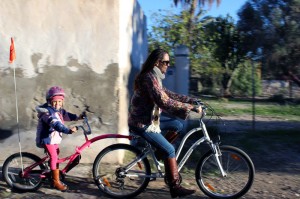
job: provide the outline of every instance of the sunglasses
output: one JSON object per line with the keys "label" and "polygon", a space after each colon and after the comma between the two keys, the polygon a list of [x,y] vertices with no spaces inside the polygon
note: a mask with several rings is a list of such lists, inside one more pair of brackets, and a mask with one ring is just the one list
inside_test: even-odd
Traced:
{"label": "sunglasses", "polygon": [[170,61],[159,61],[162,63],[166,65],[169,65],[170,63]]}

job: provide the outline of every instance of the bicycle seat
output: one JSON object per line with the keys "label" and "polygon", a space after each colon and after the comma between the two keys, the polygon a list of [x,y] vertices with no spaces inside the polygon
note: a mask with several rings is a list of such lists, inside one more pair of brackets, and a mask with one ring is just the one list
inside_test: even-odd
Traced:
{"label": "bicycle seat", "polygon": [[132,130],[129,130],[130,135],[131,135],[135,138],[131,141],[131,145],[138,147],[144,147],[146,146],[146,142],[147,142],[143,137],[139,135],[140,134]]}
{"label": "bicycle seat", "polygon": [[129,134],[133,136],[138,138],[141,137],[138,133],[130,129],[129,132]]}

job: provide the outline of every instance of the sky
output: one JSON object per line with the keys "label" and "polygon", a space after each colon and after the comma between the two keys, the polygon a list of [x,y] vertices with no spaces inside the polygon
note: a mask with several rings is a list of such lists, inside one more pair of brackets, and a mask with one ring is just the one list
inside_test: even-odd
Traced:
{"label": "sky", "polygon": [[[210,9],[208,6],[204,7],[205,10],[207,10],[207,15],[209,15],[215,17],[221,16],[225,16],[228,14],[234,18],[235,22],[236,22],[238,18],[237,15],[238,10],[242,7],[247,0],[222,0],[220,5],[217,8],[217,4],[213,4]],[[151,21],[151,15],[155,12],[159,12],[159,10],[168,10],[177,11],[181,10],[181,4],[179,4],[176,8],[173,2],[173,0],[138,0],[138,1],[141,6],[144,13],[147,17],[147,21],[148,27],[151,27],[152,22]]]}

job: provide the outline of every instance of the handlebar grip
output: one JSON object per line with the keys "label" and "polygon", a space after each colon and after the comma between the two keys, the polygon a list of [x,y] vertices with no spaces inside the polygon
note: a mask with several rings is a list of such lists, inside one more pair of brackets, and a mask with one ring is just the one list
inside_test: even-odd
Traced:
{"label": "handlebar grip", "polygon": [[81,114],[82,118],[86,118],[86,111],[83,111]]}

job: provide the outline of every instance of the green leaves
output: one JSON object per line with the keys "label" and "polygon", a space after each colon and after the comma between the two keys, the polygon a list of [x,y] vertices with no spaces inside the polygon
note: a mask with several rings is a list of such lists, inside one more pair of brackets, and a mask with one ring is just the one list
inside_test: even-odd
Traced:
{"label": "green leaves", "polygon": [[238,23],[238,28],[244,38],[243,43],[244,48],[252,58],[262,62],[263,64],[264,77],[277,78],[286,78],[288,76],[300,86],[300,79],[295,76],[300,76],[300,41],[299,37],[300,33],[300,23],[299,25],[300,14],[299,10],[300,4],[300,0],[283,0],[279,1],[269,0],[248,0],[247,4],[243,7],[239,13],[240,19]]}

